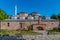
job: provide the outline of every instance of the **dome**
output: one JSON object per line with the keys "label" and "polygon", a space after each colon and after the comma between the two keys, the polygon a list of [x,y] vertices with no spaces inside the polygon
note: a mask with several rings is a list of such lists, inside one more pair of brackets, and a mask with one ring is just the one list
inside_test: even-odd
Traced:
{"label": "dome", "polygon": [[39,16],[41,15],[37,12],[32,12],[31,15],[34,16]]}
{"label": "dome", "polygon": [[26,12],[22,12],[18,13],[18,15],[21,14],[26,14]]}
{"label": "dome", "polygon": [[28,17],[27,16],[29,15],[25,12],[21,12],[17,15],[22,16]]}

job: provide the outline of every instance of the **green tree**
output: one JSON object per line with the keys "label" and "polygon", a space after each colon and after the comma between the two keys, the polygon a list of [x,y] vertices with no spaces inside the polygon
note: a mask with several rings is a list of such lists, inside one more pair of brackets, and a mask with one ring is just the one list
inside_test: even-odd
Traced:
{"label": "green tree", "polygon": [[57,15],[58,19],[60,19],[60,13]]}
{"label": "green tree", "polygon": [[57,16],[59,20],[59,27],[60,25],[60,12]]}
{"label": "green tree", "polygon": [[0,9],[0,20],[3,20],[8,18],[8,16],[4,10]]}
{"label": "green tree", "polygon": [[53,19],[57,19],[57,15],[54,14],[50,17]]}

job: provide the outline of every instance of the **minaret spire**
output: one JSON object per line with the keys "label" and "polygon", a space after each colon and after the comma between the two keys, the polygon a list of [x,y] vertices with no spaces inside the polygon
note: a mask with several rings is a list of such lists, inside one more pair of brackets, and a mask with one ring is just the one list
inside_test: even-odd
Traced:
{"label": "minaret spire", "polygon": [[15,17],[17,14],[17,5],[15,5]]}

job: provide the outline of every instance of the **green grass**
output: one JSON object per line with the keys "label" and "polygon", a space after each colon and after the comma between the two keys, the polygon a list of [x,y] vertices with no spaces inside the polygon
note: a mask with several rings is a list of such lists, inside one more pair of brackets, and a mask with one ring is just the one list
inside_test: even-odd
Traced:
{"label": "green grass", "polygon": [[0,30],[0,34],[2,35],[6,34],[13,35],[17,33],[17,31],[13,30]]}
{"label": "green grass", "polygon": [[49,30],[49,33],[52,34],[60,34],[60,32],[57,31],[53,29],[54,30]]}
{"label": "green grass", "polygon": [[52,34],[56,34],[57,31],[55,30],[49,30],[49,33]]}
{"label": "green grass", "polygon": [[33,34],[34,35],[39,34],[39,33],[32,31],[34,30],[28,30],[30,31],[26,30],[17,30],[19,31],[13,30],[0,30],[0,34],[3,35],[5,34],[14,35],[18,33],[23,34]]}
{"label": "green grass", "polygon": [[51,30],[49,30],[50,34],[60,34],[60,26],[58,26],[58,27]]}
{"label": "green grass", "polygon": [[36,34],[40,34],[38,32],[34,32],[33,30],[26,31],[28,30],[21,30],[21,32],[20,30],[21,34],[31,34],[35,35]]}

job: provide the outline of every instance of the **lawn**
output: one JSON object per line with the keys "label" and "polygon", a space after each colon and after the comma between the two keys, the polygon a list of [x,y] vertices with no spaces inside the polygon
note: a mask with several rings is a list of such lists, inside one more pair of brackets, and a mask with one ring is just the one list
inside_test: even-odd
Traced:
{"label": "lawn", "polygon": [[21,32],[20,30],[21,34],[34,34],[32,35],[40,34],[38,32],[34,32],[33,30],[26,31],[28,30],[21,30]]}
{"label": "lawn", "polygon": [[27,31],[29,30],[17,30],[19,31],[13,30],[0,30],[0,34],[3,35],[7,34],[12,35],[19,34],[17,33],[24,34],[32,34],[35,35],[40,33],[36,32],[35,32],[32,30]]}

